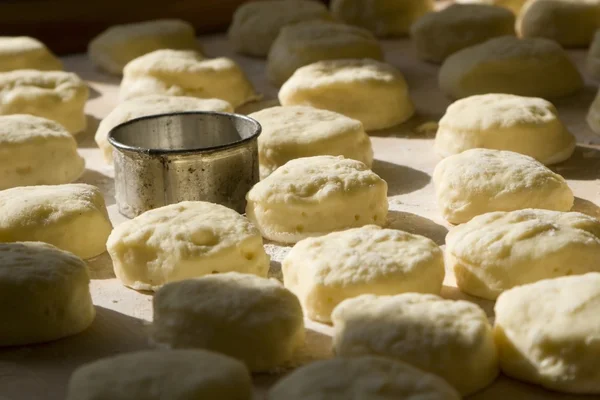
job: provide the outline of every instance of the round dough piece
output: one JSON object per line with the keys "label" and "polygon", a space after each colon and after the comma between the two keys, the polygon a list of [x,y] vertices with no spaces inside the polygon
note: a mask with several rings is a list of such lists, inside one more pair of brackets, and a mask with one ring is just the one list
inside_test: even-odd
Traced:
{"label": "round dough piece", "polygon": [[190,23],[176,19],[162,19],[112,26],[97,36],[88,44],[88,56],[95,65],[107,72],[117,75],[121,75],[126,64],[134,59],[143,55],[160,49],[183,50],[195,50],[200,51],[200,46],[196,40],[194,27]]}
{"label": "round dough piece", "polygon": [[328,234],[320,237],[304,239],[297,243],[288,254],[282,264],[284,285],[299,298],[306,316],[316,321],[330,323],[332,310],[343,300],[365,294],[388,295],[411,292],[440,294],[445,273],[442,251],[433,241],[425,237],[391,229],[382,229],[378,226],[367,226]]}
{"label": "round dough piece", "polygon": [[296,370],[277,382],[267,395],[267,400],[346,400],[350,399],[371,400],[460,400],[460,395],[442,379],[434,375],[416,369],[407,364],[381,357],[364,356],[349,358],[338,358],[313,362]]}
{"label": "round dough piece", "polygon": [[92,258],[101,254],[106,250],[106,241],[112,229],[102,194],[97,187],[86,184],[66,184],[61,185],[17,187],[0,191],[0,242],[33,241],[45,242],[72,253],[84,259]]}
{"label": "round dough piece", "polygon": [[135,59],[125,66],[119,94],[121,101],[137,97],[155,94],[174,96],[187,96],[201,98],[215,98],[225,100],[235,107],[259,98],[250,82],[243,71],[232,59],[224,58],[204,59],[201,54],[193,51],[177,50],[157,50]]}
{"label": "round dough piece", "polygon": [[156,293],[153,300],[154,314],[152,329],[152,339],[157,345],[172,348],[202,348],[224,354],[242,360],[252,372],[271,371],[289,361],[297,349],[304,344],[305,335],[302,309],[297,298],[277,280],[263,278],[252,275],[231,272],[227,273],[210,275],[198,279],[186,280],[167,284]]}
{"label": "round dough piece", "polygon": [[127,353],[105,358],[83,365],[73,372],[68,386],[66,400],[97,400],[101,399],[122,400],[142,399],[147,400],[180,400],[203,399],[238,400],[252,400],[252,382],[250,374],[244,364],[230,357],[201,350],[185,349],[187,350],[150,350]]}
{"label": "round dough piece", "polygon": [[448,157],[437,164],[433,174],[437,203],[445,219],[454,224],[466,223],[475,216],[495,211],[509,211],[532,208],[560,211],[568,211],[573,207],[574,196],[565,179],[531,157],[508,151],[481,149],[473,149]]}
{"label": "round dough piece", "polygon": [[322,60],[349,59],[371,58],[377,60],[384,60],[383,50],[377,40],[369,31],[356,27],[333,22],[316,20],[296,23],[282,28],[269,52],[267,60],[267,76],[274,84],[281,85],[292,76],[295,71],[301,67]]}
{"label": "round dough piece", "polygon": [[426,14],[411,26],[411,37],[419,58],[436,63],[441,63],[450,55],[460,50],[486,41],[495,37],[510,35],[515,35],[515,15],[504,7],[480,4],[453,4],[441,11]]}
{"label": "round dough piece", "polygon": [[456,3],[465,4],[478,4],[493,5],[502,7],[512,11],[513,14],[518,15],[526,0],[457,0]]}
{"label": "round dough piece", "polygon": [[25,36],[13,37],[0,36],[0,72],[4,72],[22,69],[31,69],[47,71],[52,70],[63,70],[62,62],[41,42],[34,38]]}
{"label": "round dough piece", "polygon": [[600,29],[595,34],[591,44],[589,50],[586,62],[586,68],[590,76],[596,80],[600,80]]}
{"label": "round dough piece", "polygon": [[461,50],[453,54],[444,61],[439,72],[439,84],[442,91],[455,99],[479,94],[494,93],[508,93],[517,95],[547,98],[556,98],[573,94],[583,86],[582,77],[562,47],[554,41],[543,38],[527,38],[519,39],[513,36],[502,36]]}
{"label": "round dough piece", "polygon": [[113,163],[113,147],[108,141],[108,134],[110,130],[120,124],[136,118],[152,115],[167,113],[191,111],[201,111],[234,112],[233,107],[228,102],[218,99],[201,99],[193,97],[179,96],[155,95],[147,95],[149,96],[138,97],[119,103],[100,123],[97,131],[95,135],[95,140],[102,152],[105,161],[109,163]]}
{"label": "round dough piece", "polygon": [[446,237],[446,265],[454,270],[458,287],[465,293],[491,300],[496,299],[500,293],[513,287],[551,278],[600,271],[600,221],[586,215],[575,212],[562,212],[534,209],[527,209],[508,212],[495,212],[477,216],[467,223],[452,229]]}
{"label": "round dough piece", "polygon": [[80,79],[76,74],[59,71],[15,70],[15,71],[0,73],[0,115],[19,114],[28,114],[56,121],[63,126],[72,134],[76,134],[86,129],[86,116],[84,112],[84,107],[89,95],[89,90],[85,82]]}
{"label": "round dough piece", "polygon": [[290,24],[310,20],[330,20],[331,16],[326,6],[320,2],[309,0],[289,0],[284,2],[280,0],[261,0],[242,4],[234,13],[232,23],[228,31],[228,37],[235,51],[252,56],[266,57],[281,28]]}
{"label": "round dough piece", "polygon": [[393,36],[403,36],[409,33],[411,25],[426,13],[433,10],[434,0],[429,0],[331,0],[331,11],[334,16],[348,24],[360,26],[369,30],[379,37]]}
{"label": "round dough piece", "polygon": [[335,231],[372,224],[381,225],[385,224],[388,210],[387,183],[360,161],[331,156],[316,156],[291,160],[254,186],[246,196],[247,202],[246,215],[258,227],[264,238],[283,243],[295,243],[304,238],[319,236]]}
{"label": "round dough piece", "polygon": [[72,135],[56,122],[34,116],[18,115],[0,116],[0,190],[19,186],[60,184],[73,182],[82,174],[85,168],[85,161],[77,152],[77,143]]}
{"label": "round dough piece", "polygon": [[86,264],[79,258],[72,254],[45,243],[35,242],[0,243],[0,318],[4,321],[0,334],[0,346],[17,346],[52,341],[80,333],[91,325],[96,315],[89,289],[90,280]]}
{"label": "round dough piece", "polygon": [[449,106],[445,114],[440,121],[434,144],[436,152],[441,156],[445,157],[475,148],[483,148],[512,151],[532,157],[546,165],[562,162],[572,156],[576,143],[575,138],[560,120],[556,108],[547,100],[502,94],[488,94],[469,97],[455,102]]}
{"label": "round dough piece", "polygon": [[475,392],[489,385],[499,374],[498,356],[494,342],[491,326],[484,311],[474,303],[466,301],[445,300],[438,296],[429,294],[407,293],[394,296],[384,296],[364,295],[346,300],[336,307],[332,315],[334,326],[333,346],[336,354],[340,356],[359,356],[369,354],[377,355],[381,354],[410,364],[418,368],[442,377],[459,392],[464,396]]}
{"label": "round dough piece", "polygon": [[292,105],[298,105],[309,106],[334,111],[362,122],[365,130],[375,130],[388,128],[408,120],[414,113],[414,106],[410,98],[407,84],[401,72],[391,65],[370,59],[350,59],[346,60],[331,60],[318,62],[299,68],[281,88],[279,94],[280,103],[285,106]]}
{"label": "round dough piece", "polygon": [[595,133],[600,134],[600,89],[591,105],[586,118],[587,122],[590,127]]}
{"label": "round dough piece", "polygon": [[125,285],[137,290],[156,290],[168,282],[198,277],[214,273],[237,271],[266,277],[269,269],[270,260],[264,250],[262,239],[258,231],[247,219],[231,209],[217,204],[197,201],[186,201],[151,210],[121,224],[114,229],[106,243],[108,251],[112,259],[116,276]]}
{"label": "round dough piece", "polygon": [[373,159],[373,152],[370,140],[359,121],[349,118],[337,113],[310,107],[291,106],[289,107],[274,107],[265,109],[249,115],[260,123],[262,127],[262,132],[258,139],[260,176],[264,179],[278,168],[293,159],[321,155],[339,155],[360,161],[371,167]]}
{"label": "round dough piece", "polygon": [[505,292],[499,297],[495,307],[495,321],[494,332],[500,355],[501,368],[505,374],[520,380],[541,385],[549,389],[570,393],[587,394],[600,394],[600,370],[597,365],[600,354],[600,328],[597,323],[598,311],[600,307],[600,273],[590,273],[585,275],[556,278],[517,287]]}

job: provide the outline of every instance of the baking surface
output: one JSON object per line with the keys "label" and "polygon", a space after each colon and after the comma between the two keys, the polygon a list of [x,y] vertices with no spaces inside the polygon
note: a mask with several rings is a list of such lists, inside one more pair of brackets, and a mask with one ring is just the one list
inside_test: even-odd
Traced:
{"label": "baking surface", "polygon": [[[80,365],[112,354],[148,348],[145,328],[151,317],[151,296],[125,288],[114,277],[110,260],[106,253],[89,262],[92,275],[91,291],[97,308],[97,317],[91,328],[79,335],[47,344],[0,350],[0,400],[63,400],[70,373]],[[436,208],[431,176],[439,157],[434,154],[432,146],[436,127],[422,127],[423,122],[438,121],[451,101],[437,90],[437,66],[417,60],[408,40],[382,41],[388,61],[404,73],[417,109],[415,117],[399,127],[371,134],[376,159],[373,170],[389,183],[390,212],[388,219],[389,226],[430,237],[441,246],[450,225],[443,220]],[[600,137],[592,133],[585,121],[585,114],[595,95],[598,84],[587,79],[586,86],[579,94],[555,102],[562,118],[577,137],[579,145],[570,160],[551,167],[567,179],[576,197],[574,209],[600,218]],[[95,71],[84,55],[65,58],[65,68],[78,73],[89,82],[91,93],[86,109],[89,125],[87,131],[78,136],[79,150],[86,160],[87,168],[80,181],[96,185],[103,190],[114,226],[125,220],[117,211],[114,198],[113,171],[103,160],[93,138],[98,122],[116,105],[119,79]],[[207,56],[230,56],[240,63],[264,98],[261,102],[244,106],[239,111],[245,113],[276,104],[277,89],[269,85],[264,74],[264,61],[234,55],[222,35],[202,38]],[[549,392],[537,387],[500,377],[494,384],[469,398],[479,400],[511,399],[546,400],[568,400],[600,398],[600,396],[574,396]],[[307,344],[293,361],[294,365],[331,356],[331,327],[306,320]],[[493,302],[469,297],[456,289],[453,276],[448,272],[442,295],[447,298],[472,300],[481,305],[489,316],[493,317]],[[279,277],[279,263],[288,249],[267,242],[266,247],[272,258],[271,274]],[[256,398],[261,399],[266,390],[281,374],[255,376]],[[572,51],[570,54],[580,68],[584,65],[585,51]]]}

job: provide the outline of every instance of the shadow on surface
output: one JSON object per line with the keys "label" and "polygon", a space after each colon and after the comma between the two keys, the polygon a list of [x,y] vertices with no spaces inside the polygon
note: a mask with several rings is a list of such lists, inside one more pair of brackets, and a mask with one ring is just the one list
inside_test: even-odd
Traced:
{"label": "shadow on surface", "polygon": [[89,94],[88,101],[91,100],[95,99],[101,96],[102,94],[88,84]]}
{"label": "shadow on surface", "polygon": [[116,278],[114,273],[112,260],[107,252],[105,252],[100,255],[90,259],[86,260],[90,274],[90,278],[95,280],[112,279]]}
{"label": "shadow on surface", "polygon": [[594,203],[590,201],[577,197],[575,197],[574,205],[571,211],[581,212],[582,213],[593,217],[600,220],[600,207]]}
{"label": "shadow on surface", "polygon": [[501,374],[496,381],[486,388],[476,393],[465,398],[467,400],[558,400],[588,400],[597,399],[599,396],[581,395],[575,395],[559,393],[544,389],[542,387],[528,384],[509,378]]}
{"label": "shadow on surface", "polygon": [[263,110],[264,109],[279,106],[281,105],[277,99],[265,99],[256,101],[244,104],[235,109],[235,113],[246,115]]}
{"label": "shadow on surface", "polygon": [[80,133],[75,136],[79,148],[99,148],[94,139],[94,137],[101,120],[93,116],[88,114],[87,116],[86,114],[87,122],[86,130]]}
{"label": "shadow on surface", "polygon": [[566,179],[577,180],[593,180],[600,179],[600,149],[578,145],[577,145],[573,155],[567,160],[561,163],[551,166],[551,168]]}
{"label": "shadow on surface", "polygon": [[485,311],[488,318],[494,318],[494,301],[480,298],[466,294],[456,287],[453,286],[443,285],[442,289],[440,294],[442,298],[453,300],[465,300],[474,303],[478,305]]}
{"label": "shadow on surface", "polygon": [[431,178],[427,173],[414,169],[410,167],[396,164],[380,160],[374,160],[372,170],[388,183],[388,196],[394,196],[409,193],[425,187],[430,182]]}
{"label": "shadow on surface", "polygon": [[443,245],[445,242],[445,238],[448,232],[447,228],[434,222],[427,218],[407,212],[402,211],[390,210],[388,213],[386,225],[387,228],[402,230],[407,232],[424,236],[429,238],[439,245]]}
{"label": "shadow on surface", "polygon": [[367,133],[371,136],[378,137],[395,137],[421,139],[434,138],[437,131],[437,124],[442,115],[419,112],[405,122],[389,128],[380,130],[370,131]]}
{"label": "shadow on surface", "polygon": [[98,171],[90,169],[86,169],[76,182],[89,184],[98,187],[104,195],[105,203],[107,207],[116,203],[115,196],[114,180],[112,177],[105,175]]}

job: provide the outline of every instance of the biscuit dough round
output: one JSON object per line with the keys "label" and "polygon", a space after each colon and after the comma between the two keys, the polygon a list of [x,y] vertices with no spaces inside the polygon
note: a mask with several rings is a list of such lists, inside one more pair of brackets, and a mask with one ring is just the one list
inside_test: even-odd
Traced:
{"label": "biscuit dough round", "polygon": [[591,105],[586,117],[586,120],[589,126],[595,134],[600,134],[600,89]]}
{"label": "biscuit dough round", "polygon": [[153,299],[154,311],[151,338],[157,345],[170,348],[201,348],[231,356],[244,362],[252,372],[271,371],[290,361],[296,350],[304,344],[305,335],[302,309],[297,298],[278,281],[235,272],[209,275],[200,278],[170,283],[158,290]]}
{"label": "biscuit dough round", "polygon": [[200,46],[196,40],[194,27],[188,22],[177,19],[162,19],[111,26],[94,38],[88,45],[88,56],[95,65],[107,72],[112,74],[121,75],[126,64],[134,59],[143,55],[160,49],[183,50],[192,50],[201,51]]}
{"label": "biscuit dough round", "polygon": [[28,114],[52,120],[58,122],[72,134],[76,134],[86,129],[86,116],[84,112],[84,107],[89,95],[89,90],[85,82],[80,79],[76,74],[59,71],[15,70],[15,71],[0,73],[0,115],[21,114]]}
{"label": "biscuit dough round", "polygon": [[502,371],[507,375],[520,380],[541,385],[546,388],[567,393],[588,394],[600,394],[600,371],[597,366],[600,355],[600,328],[597,322],[598,309],[600,309],[600,273],[590,273],[585,275],[564,277],[546,280],[514,288],[503,293],[495,304],[495,321],[494,332],[499,351]]}
{"label": "biscuit dough round", "polygon": [[534,209],[527,209],[508,212],[493,212],[478,216],[467,223],[453,228],[446,237],[446,266],[454,270],[458,287],[466,293],[487,299],[494,300],[504,291],[513,287],[551,278],[569,275],[579,275],[591,272],[600,272],[600,221],[586,215],[575,212],[562,212]]}
{"label": "biscuit dough round", "polygon": [[484,311],[474,303],[466,301],[445,300],[438,296],[429,294],[407,293],[394,296],[384,296],[364,295],[346,300],[336,307],[332,315],[334,326],[333,346],[336,354],[340,356],[359,356],[369,354],[377,355],[381,354],[410,364],[415,367],[442,377],[459,392],[464,396],[471,394],[489,385],[499,374],[498,356],[493,337],[491,326]]}
{"label": "biscuit dough round", "polygon": [[438,12],[426,14],[411,26],[410,34],[419,58],[436,63],[441,63],[450,55],[460,50],[486,41],[495,37],[510,35],[515,35],[515,15],[504,7],[480,4],[454,4]]}
{"label": "biscuit dough round", "polygon": [[112,229],[102,194],[97,187],[86,184],[65,184],[59,185],[17,187],[0,191],[0,242],[33,241],[45,242],[72,253],[84,259],[92,258],[101,254],[106,250],[106,241]]}
{"label": "biscuit dough round", "polygon": [[414,106],[410,98],[407,84],[401,72],[391,65],[370,59],[350,59],[348,60],[331,60],[317,62],[300,68],[284,83],[279,92],[280,103],[285,106],[294,105],[308,106],[333,111],[361,121],[366,131],[388,128],[408,120],[414,113]]}
{"label": "biscuit dough round", "polygon": [[454,224],[466,223],[475,216],[495,211],[509,211],[532,208],[560,211],[568,211],[573,207],[574,196],[565,179],[531,157],[508,151],[481,149],[471,149],[443,160],[436,165],[433,175],[433,182],[435,187],[438,207],[445,219]]}
{"label": "biscuit dough round", "polygon": [[267,63],[267,76],[275,85],[281,85],[294,74],[296,70],[303,66],[324,60],[370,58],[376,60],[383,60],[384,56],[380,45],[372,33],[364,29],[334,22],[314,20],[302,22],[284,27],[280,31],[268,54]]}
{"label": "biscuit dough round", "polygon": [[44,71],[55,70],[63,70],[62,62],[41,42],[34,38],[25,36],[14,37],[0,36],[0,72],[4,72],[22,69],[31,69]]}
{"label": "biscuit dough round", "polygon": [[331,20],[332,18],[326,6],[320,2],[311,0],[290,0],[286,1],[276,0],[261,0],[242,4],[235,12],[227,34],[234,50],[240,53],[260,57],[266,57],[281,28],[290,24],[311,20]]}
{"label": "biscuit dough round", "polygon": [[264,179],[278,168],[292,159],[322,155],[342,156],[360,161],[371,167],[373,159],[373,152],[370,140],[360,122],[337,113],[308,107],[297,106],[281,107],[277,106],[265,109],[249,115],[261,124],[262,132],[258,139],[260,176]]}
{"label": "biscuit dough round", "polygon": [[512,151],[530,156],[546,165],[561,162],[569,158],[575,149],[575,138],[560,120],[556,108],[547,100],[502,94],[488,94],[473,96],[459,100],[450,105],[440,121],[434,144],[435,150],[440,156],[445,157],[475,148],[483,148]]}
{"label": "biscuit dough round", "polygon": [[276,383],[267,395],[267,400],[346,400],[350,399],[373,400],[425,400],[460,400],[460,395],[442,379],[434,375],[419,370],[401,362],[381,357],[364,356],[349,358],[337,358],[313,362],[294,371]]}
{"label": "biscuit dough round", "polygon": [[409,33],[411,25],[427,12],[434,10],[434,0],[429,0],[331,0],[331,11],[334,16],[347,24],[360,26],[369,30],[379,37],[394,36],[403,36]]}
{"label": "biscuit dough round", "polygon": [[89,289],[90,280],[86,264],[79,258],[72,254],[45,243],[35,242],[0,243],[0,318],[4,321],[0,334],[0,346],[17,346],[52,341],[80,333],[91,325],[96,315]]}
{"label": "biscuit dough round", "polygon": [[99,147],[106,162],[113,163],[113,147],[108,141],[108,134],[112,128],[129,120],[146,116],[167,113],[191,111],[201,111],[234,112],[233,107],[228,102],[218,99],[201,99],[193,97],[181,96],[153,95],[138,97],[119,103],[100,123],[95,135],[95,140]]}
{"label": "biscuit dough round", "polygon": [[244,217],[233,210],[217,204],[198,201],[186,201],[151,210],[121,224],[114,229],[107,241],[107,249],[113,261],[114,270],[117,277],[124,285],[139,290],[156,290],[167,282],[193,278],[215,273],[235,271],[266,277],[269,269],[270,260],[265,252],[259,231]]}
{"label": "biscuit dough round", "polygon": [[460,4],[478,4],[493,5],[502,7],[512,11],[513,14],[518,15],[526,0],[457,0],[456,2]]}
{"label": "biscuit dough round", "polygon": [[233,60],[226,58],[205,59],[201,54],[193,51],[177,50],[157,50],[135,59],[125,66],[119,94],[121,101],[137,97],[156,94],[175,96],[185,96],[201,98],[215,98],[227,101],[235,108],[245,103],[259,98],[250,82],[243,71]]}
{"label": "biscuit dough round", "polygon": [[234,400],[252,400],[252,382],[250,374],[244,364],[230,357],[202,350],[185,349],[187,350],[150,350],[127,353],[105,358],[83,365],[74,371],[68,385],[66,400],[97,400],[101,399],[122,400],[161,400],[165,399],[176,400],[209,399]]}
{"label": "biscuit dough round", "polygon": [[589,49],[586,61],[586,69],[589,74],[593,79],[600,80],[600,28],[595,34]]}
{"label": "biscuit dough round", "polygon": [[82,174],[85,168],[85,161],[77,152],[77,143],[73,136],[60,125],[54,121],[29,115],[16,114],[7,116],[0,116],[0,190],[19,186],[60,184],[73,182]]}
{"label": "biscuit dough round", "polygon": [[331,156],[316,156],[292,160],[255,185],[246,196],[247,202],[246,213],[248,217],[258,228],[265,238],[282,243],[295,243],[304,238],[324,235],[330,232],[374,224],[385,225],[388,208],[387,191],[387,183],[360,161]]}
{"label": "biscuit dough round", "polygon": [[461,50],[448,57],[441,66],[438,78],[441,91],[454,98],[461,98],[478,94],[495,93],[507,93],[516,95],[549,98],[555,98],[571,95],[583,87],[583,81],[581,75],[562,47],[554,41],[543,38],[527,38],[519,39],[513,36],[502,36]]}

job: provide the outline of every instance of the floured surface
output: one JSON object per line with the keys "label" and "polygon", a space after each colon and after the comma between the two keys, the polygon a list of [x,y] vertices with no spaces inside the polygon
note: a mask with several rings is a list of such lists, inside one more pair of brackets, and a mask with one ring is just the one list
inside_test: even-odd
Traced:
{"label": "floured surface", "polygon": [[[0,400],[62,400],[70,373],[79,365],[109,355],[148,347],[145,326],[151,318],[151,296],[125,288],[113,276],[109,255],[104,254],[90,262],[92,295],[97,308],[97,319],[89,330],[77,336],[48,344],[0,350]],[[450,102],[437,88],[437,66],[418,61],[409,41],[382,41],[388,60],[404,73],[418,113],[407,122],[397,127],[371,134],[375,154],[374,171],[388,182],[390,210],[387,226],[427,236],[442,245],[449,226],[437,210],[431,176],[439,157],[433,152],[433,139],[436,128],[423,123],[439,120]],[[600,218],[600,136],[595,136],[585,122],[585,114],[596,93],[598,83],[588,80],[587,85],[578,95],[555,101],[561,117],[576,136],[579,144],[570,160],[551,167],[566,178],[576,197],[574,209]],[[65,58],[65,68],[79,73],[92,86],[90,100],[87,104],[88,131],[77,136],[80,154],[86,158],[87,168],[80,181],[99,186],[104,192],[112,221],[116,225],[125,220],[117,211],[114,198],[113,169],[105,164],[93,138],[99,119],[108,114],[117,102],[119,79],[95,71],[84,55]],[[224,37],[212,37],[202,40],[207,56],[227,56],[239,62],[265,99],[262,103],[245,105],[240,111],[246,113],[256,111],[262,105],[276,105],[277,89],[267,83],[264,61],[234,55]],[[594,397],[557,394],[501,376],[492,386],[469,398],[476,400],[588,400]],[[331,327],[307,321],[307,345],[297,357],[296,364],[331,356]],[[470,297],[456,290],[453,275],[448,273],[442,293],[443,297],[475,300],[491,317],[493,302]],[[272,255],[271,275],[281,277],[280,262],[290,248],[267,243],[266,249]],[[255,379],[258,400],[279,376],[257,375]],[[584,73],[585,51],[570,51],[570,55]]]}

